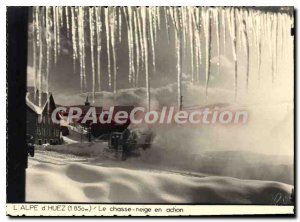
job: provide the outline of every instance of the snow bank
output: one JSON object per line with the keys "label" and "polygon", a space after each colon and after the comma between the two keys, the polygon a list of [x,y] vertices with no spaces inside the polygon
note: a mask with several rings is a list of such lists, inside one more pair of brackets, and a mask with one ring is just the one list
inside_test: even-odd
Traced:
{"label": "snow bank", "polygon": [[286,199],[290,197],[292,186],[278,182],[247,180],[243,180],[227,177],[199,177],[185,176],[177,174],[171,174],[164,172],[156,172],[96,166],[81,164],[69,164],[64,166],[60,166],[48,164],[38,164],[27,169],[26,190],[26,201],[65,202],[100,202],[161,203],[209,203],[220,204],[224,203],[241,204],[274,204],[274,199],[275,195],[279,194]]}
{"label": "snow bank", "polygon": [[[168,131],[168,140],[164,139],[166,133],[162,132],[158,133],[151,148],[146,150],[140,149],[134,153],[136,156],[129,157],[126,161],[117,162],[117,164],[112,164],[110,154],[103,150],[108,147],[107,142],[100,141],[94,142],[72,143],[61,145],[36,146],[36,150],[49,151],[53,151],[57,154],[68,154],[87,158],[94,163],[99,164],[106,164],[106,166],[123,167],[131,169],[147,168],[180,172],[181,171],[208,175],[234,177],[240,179],[263,180],[268,180],[281,182],[294,185],[293,161],[293,157],[281,155],[269,155],[252,152],[220,150],[206,148],[206,144],[202,141],[192,144],[197,138],[197,133],[191,129],[180,130],[181,137],[179,135],[177,131],[173,132],[172,129]],[[185,138],[185,141],[179,138]]]}
{"label": "snow bank", "polygon": [[91,142],[85,142],[81,143],[73,143],[61,145],[50,145],[45,147],[45,150],[49,151],[53,151],[61,153],[74,154],[74,155],[83,156],[93,157],[98,155],[102,153],[103,152],[103,148],[108,147],[107,142],[99,142],[95,143]]}
{"label": "snow bank", "polygon": [[78,143],[78,141],[72,139],[65,136],[62,136],[64,143],[65,144],[71,144]]}

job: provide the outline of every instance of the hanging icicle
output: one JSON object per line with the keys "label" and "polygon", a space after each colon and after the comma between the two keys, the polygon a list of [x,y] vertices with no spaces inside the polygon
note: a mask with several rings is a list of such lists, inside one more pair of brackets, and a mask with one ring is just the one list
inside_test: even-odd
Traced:
{"label": "hanging icicle", "polygon": [[109,20],[109,8],[107,7],[108,8],[104,8],[105,19],[105,23],[106,39],[107,55],[108,66],[107,70],[108,68],[108,76],[109,81],[108,83],[110,89],[112,84],[111,78],[112,80],[111,73],[111,66],[110,49],[110,28],[109,23],[110,25]]}
{"label": "hanging icicle", "polygon": [[69,7],[65,6],[64,9],[65,7],[65,18],[66,20],[67,34],[68,39],[70,34],[70,30],[69,15]]}
{"label": "hanging icicle", "polygon": [[129,39],[128,44],[129,44],[128,46],[130,49],[129,65],[130,67],[130,74],[129,79],[130,77],[130,83],[131,83],[133,87],[135,83],[135,74],[134,57],[134,36],[133,31],[134,33],[133,26],[133,11],[132,7],[128,7],[128,25],[129,29],[128,30],[129,34],[128,35]]}
{"label": "hanging icicle", "polygon": [[248,93],[249,83],[250,64],[250,47],[249,42],[250,44],[250,37],[249,39],[251,29],[249,25],[247,26],[248,17],[248,13],[247,12],[244,14],[243,21],[243,37],[246,53],[247,61],[246,82],[246,88]]}
{"label": "hanging icicle", "polygon": [[144,57],[145,57],[144,60],[145,73],[146,85],[146,99],[147,111],[150,111],[150,83],[149,79],[148,60],[148,51],[147,32],[147,11],[146,7],[141,7],[141,13],[142,25],[143,39]]}
{"label": "hanging icicle", "polygon": [[118,7],[118,28],[119,32],[118,35],[119,39],[119,43],[121,43],[122,39],[122,18],[123,20],[122,15],[122,7],[120,7],[122,6]]}
{"label": "hanging icicle", "polygon": [[142,67],[140,68],[144,68],[145,62],[145,46],[143,42],[144,42],[143,30],[142,26],[141,15],[141,8],[138,8],[137,11],[137,21],[139,37],[138,41],[140,46],[141,52],[141,63]]}
{"label": "hanging icicle", "polygon": [[49,83],[48,85],[49,79],[50,61],[51,56],[50,52],[52,44],[51,37],[52,22],[51,19],[51,11],[50,7],[46,7],[46,14],[45,12],[46,18],[46,25],[45,23],[46,29],[45,35],[46,43],[46,78],[45,85],[46,83],[45,90],[47,93],[49,93]]}
{"label": "hanging icicle", "polygon": [[[281,12],[266,12],[258,10],[233,7],[134,7],[64,7],[58,6],[33,7],[32,14],[32,55],[34,75],[34,91],[41,95],[42,91],[49,92],[49,77],[52,64],[57,65],[58,59],[65,46],[65,37],[71,40],[73,65],[75,74],[77,61],[79,65],[80,83],[81,91],[87,91],[87,79],[91,79],[92,91],[94,103],[96,90],[101,91],[101,60],[102,46],[107,49],[107,65],[108,85],[113,92],[117,92],[119,75],[118,70],[119,61],[117,55],[119,47],[127,34],[128,54],[128,75],[129,87],[137,87],[141,81],[141,70],[145,71],[145,75],[147,102],[147,109],[150,110],[150,78],[156,70],[157,40],[165,37],[169,47],[175,46],[177,72],[178,104],[179,110],[182,104],[181,97],[182,72],[189,72],[193,83],[201,83],[201,70],[205,68],[205,92],[207,100],[211,76],[212,76],[211,63],[212,54],[216,52],[218,61],[216,65],[220,73],[221,46],[226,54],[226,45],[232,48],[232,56],[234,64],[234,85],[235,99],[237,99],[239,78],[238,69],[240,65],[246,64],[246,84],[247,90],[250,82],[250,67],[256,67],[258,78],[262,82],[262,56],[269,55],[271,59],[271,65],[272,83],[276,80],[279,73],[279,62],[286,62],[287,54],[292,51],[290,41],[290,30],[293,23],[291,15]],[[237,53],[241,56],[245,55],[247,59],[241,59],[238,64]],[[216,50],[212,50],[212,39],[216,40]],[[205,51],[205,64],[202,64],[202,55]],[[89,65],[86,58],[87,53],[91,55]],[[106,41],[101,39],[103,33]],[[88,64],[90,72],[85,69]],[[105,33],[102,32],[104,25]],[[203,53],[200,47],[204,48]]]}
{"label": "hanging icicle", "polygon": [[140,68],[140,40],[141,36],[139,36],[140,34],[138,24],[137,12],[135,9],[133,17],[134,23],[135,42],[136,54],[136,76],[134,86],[137,87],[138,83]]}
{"label": "hanging icicle", "polygon": [[36,98],[37,84],[37,68],[36,59],[37,41],[37,23],[36,12],[37,8],[35,7],[33,7],[33,11],[32,15],[33,17],[33,21],[32,28],[33,26],[32,34],[33,52],[33,61],[34,79],[34,99]]}
{"label": "hanging icicle", "polygon": [[110,33],[111,47],[113,59],[113,76],[114,82],[113,87],[113,91],[116,95],[117,91],[117,76],[116,51],[116,35],[117,31],[116,14],[116,9],[114,6],[111,10],[109,17]]}
{"label": "hanging icicle", "polygon": [[95,81],[96,83],[95,76],[95,69],[94,52],[94,38],[95,33],[94,16],[94,7],[90,7],[89,10],[89,20],[90,38],[90,47],[92,70],[92,102],[95,103]]}
{"label": "hanging icicle", "polygon": [[[194,30],[194,26],[195,22],[193,22],[193,12],[194,14],[193,8],[189,7],[188,10],[188,23],[189,37],[190,45],[191,67],[191,78],[193,83],[195,81],[194,70],[194,35],[195,31]],[[196,27],[197,32],[198,34],[199,28],[199,27]],[[197,73],[198,75],[198,71],[197,69]]]}
{"label": "hanging icicle", "polygon": [[101,13],[101,7],[98,7],[94,10],[96,10],[96,30],[97,48],[97,68],[98,86],[98,90],[100,93],[101,89],[101,55],[101,38],[102,30]]}
{"label": "hanging icicle", "polygon": [[153,11],[152,7],[150,7],[149,14],[149,29],[151,46],[152,62],[154,72],[155,70],[155,50],[154,46],[155,36],[155,27],[153,26],[155,22],[154,23]]}
{"label": "hanging icicle", "polygon": [[61,39],[60,33],[60,29],[61,25],[60,21],[61,19],[60,14],[60,10],[59,6],[55,6],[57,7],[54,7],[55,11],[55,23],[54,23],[56,26],[56,33],[57,37],[56,35],[57,47],[57,54],[60,54],[61,44],[60,45],[61,40],[60,37]]}
{"label": "hanging icicle", "polygon": [[132,85],[133,67],[132,63],[133,59],[132,42],[132,37],[131,33],[132,33],[130,21],[129,16],[130,18],[131,13],[131,9],[130,6],[128,10],[125,9],[127,8],[123,8],[124,10],[124,15],[126,23],[127,29],[127,38],[128,46],[129,58],[128,62],[129,62],[128,68],[129,66],[128,81],[131,86]]}
{"label": "hanging icicle", "polygon": [[222,10],[222,19],[223,35],[223,51],[224,55],[226,51],[226,32],[227,34],[226,29],[226,10],[224,7]]}
{"label": "hanging icicle", "polygon": [[182,49],[183,33],[181,30],[182,26],[180,13],[180,9],[174,6],[173,11],[171,11],[171,15],[175,31],[175,43],[177,62],[177,99],[178,109],[181,110],[182,108],[182,62]]}
{"label": "hanging icicle", "polygon": [[166,31],[168,43],[169,46],[170,43],[170,38],[169,27],[169,23],[168,19],[169,15],[168,8],[166,5],[164,8],[164,11],[165,21]]}
{"label": "hanging icicle", "polygon": [[43,36],[43,25],[44,27],[43,21],[43,17],[42,19],[43,14],[42,12],[43,8],[41,8],[37,11],[38,31],[37,29],[38,35],[39,46],[39,50],[38,69],[38,106],[40,107],[42,106],[41,101],[42,103],[42,93],[43,75]]}
{"label": "hanging icicle", "polygon": [[234,63],[234,83],[235,101],[237,98],[237,90],[238,90],[237,86],[238,80],[237,65],[237,24],[236,19],[237,9],[233,8],[228,11],[228,13],[229,27],[229,31],[232,42],[232,51]]}
{"label": "hanging icicle", "polygon": [[201,43],[201,36],[202,30],[201,32],[202,22],[202,12],[201,8],[197,8],[195,9],[194,18],[194,22],[196,29],[195,35],[196,37],[194,41],[194,45],[197,47],[194,47],[195,49],[197,73],[197,82],[201,81],[200,80],[200,65],[202,64],[202,60]]}
{"label": "hanging icicle", "polygon": [[217,56],[218,60],[217,64],[218,68],[218,73],[220,73],[220,31],[219,12],[218,8],[215,8],[213,11],[214,22],[215,26],[216,33],[217,45]]}
{"label": "hanging icicle", "polygon": [[274,83],[276,77],[277,71],[277,55],[278,51],[277,47],[278,43],[278,23],[276,14],[273,14],[272,17],[273,24],[272,25],[272,46],[274,53],[272,55],[272,83]]}
{"label": "hanging icicle", "polygon": [[[256,16],[255,23],[255,30],[256,30],[255,34],[257,49],[257,55],[258,73],[258,78],[260,81],[261,64],[262,45],[262,30],[263,20],[260,16]],[[266,32],[269,33],[269,31]],[[268,27],[267,28],[268,30]]]}
{"label": "hanging icicle", "polygon": [[75,73],[75,71],[76,59],[78,58],[77,43],[77,37],[76,39],[77,33],[77,25],[75,15],[75,10],[73,6],[71,9],[71,18],[72,26],[71,30],[72,34],[72,41],[73,57],[73,67]]}
{"label": "hanging icicle", "polygon": [[85,90],[86,88],[86,82],[85,63],[85,40],[84,21],[84,13],[85,15],[84,7],[78,7],[76,11],[77,11],[78,25],[78,34],[79,50],[79,54],[80,72],[80,81],[81,91]]}
{"label": "hanging icicle", "polygon": [[206,66],[205,77],[205,92],[206,98],[207,100],[208,92],[208,88],[210,77],[210,72],[211,48],[211,12],[209,8],[206,8],[203,14],[204,28],[205,41],[206,53],[206,63],[205,68]]}

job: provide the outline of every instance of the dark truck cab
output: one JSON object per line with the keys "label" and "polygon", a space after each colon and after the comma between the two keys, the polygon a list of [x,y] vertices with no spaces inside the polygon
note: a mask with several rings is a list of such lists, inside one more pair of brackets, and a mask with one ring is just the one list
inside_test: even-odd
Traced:
{"label": "dark truck cab", "polygon": [[27,133],[26,138],[27,154],[27,155],[31,155],[29,156],[34,157],[34,140],[33,136],[32,136],[28,134]]}
{"label": "dark truck cab", "polygon": [[122,132],[114,132],[110,134],[108,142],[108,150],[111,152],[115,153],[115,155],[116,159],[125,160],[129,157],[139,156],[139,148],[142,148],[144,150],[150,148],[153,141],[155,135],[154,134],[150,129],[131,129],[131,130],[127,128]]}

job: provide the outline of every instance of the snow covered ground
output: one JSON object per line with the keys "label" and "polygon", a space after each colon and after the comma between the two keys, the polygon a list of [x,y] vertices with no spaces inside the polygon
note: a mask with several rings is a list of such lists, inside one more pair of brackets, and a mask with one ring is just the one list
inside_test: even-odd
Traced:
{"label": "snow covered ground", "polygon": [[[223,203],[246,204],[285,204],[289,202],[289,198],[292,190],[292,186],[284,183],[270,181],[256,180],[240,179],[224,176],[213,176],[197,172],[192,173],[187,171],[171,170],[166,166],[156,165],[144,163],[138,158],[134,158],[121,162],[113,160],[91,157],[85,154],[77,155],[51,151],[44,149],[37,149],[34,158],[29,158],[29,167],[27,168],[26,187],[26,201],[67,202],[118,202],[123,203],[127,202],[134,203],[208,203],[220,204]],[[66,146],[62,146],[61,150],[67,151]],[[95,148],[95,144],[90,146]],[[55,149],[59,149],[57,145]],[[278,196],[282,197],[278,200]]]}
{"label": "snow covered ground", "polygon": [[69,202],[101,202],[178,203],[207,203],[262,204],[285,204],[289,202],[294,182],[293,163],[292,109],[285,105],[272,107],[256,107],[251,113],[251,121],[247,127],[231,128],[212,128],[208,127],[199,129],[179,128],[164,130],[157,129],[151,149],[142,151],[140,156],[122,161],[117,161],[103,156],[103,149],[108,143],[99,141],[87,143],[85,137],[71,130],[69,137],[64,137],[65,145],[38,147],[34,158],[29,158],[26,181],[26,201]]}

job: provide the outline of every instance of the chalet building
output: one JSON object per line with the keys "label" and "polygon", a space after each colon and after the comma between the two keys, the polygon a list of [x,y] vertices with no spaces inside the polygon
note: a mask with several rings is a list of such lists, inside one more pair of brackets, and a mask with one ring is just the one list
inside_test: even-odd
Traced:
{"label": "chalet building", "polygon": [[41,99],[39,99],[39,91],[34,92],[34,87],[28,87],[27,90],[26,100],[27,110],[27,134],[33,136],[35,144],[39,145],[48,143],[53,145],[60,144],[61,139],[60,138],[60,124],[56,124],[52,122],[51,117],[52,112],[56,107],[52,94],[43,92],[41,94]]}
{"label": "chalet building", "polygon": [[[130,122],[129,117],[127,122],[123,124],[118,124],[113,121],[113,119],[111,123],[93,123],[90,121],[88,121],[84,124],[80,124],[80,122],[83,118],[90,108],[91,106],[87,96],[84,105],[64,106],[62,106],[66,108],[66,112],[63,112],[62,115],[66,120],[69,113],[70,108],[73,107],[81,108],[82,112],[80,119],[76,121],[69,124],[71,126],[76,126],[80,125],[88,131],[87,135],[92,136],[96,138],[101,136],[104,135],[108,135],[113,132],[122,132],[129,126]],[[114,117],[115,114],[120,111],[125,111],[128,113],[128,117],[134,106],[114,106],[114,112],[112,116]],[[63,135],[66,136],[71,134],[71,133],[68,129],[68,125],[64,126],[64,122],[61,125],[61,130]],[[107,111],[109,110],[104,110],[103,107],[92,106],[93,108],[94,107],[96,111],[96,116],[98,120],[100,115],[103,111]],[[89,140],[90,142],[90,137]]]}
{"label": "chalet building", "polygon": [[[62,106],[58,105],[58,106],[67,108],[66,109],[66,112],[61,112],[61,115],[65,117],[64,118],[66,121],[69,112],[70,110],[70,108],[75,107],[81,109],[82,113],[80,120],[74,121],[68,124],[65,122],[61,122],[61,131],[63,136],[75,136],[73,135],[79,133],[75,131],[70,132],[68,127],[72,126],[74,127],[81,128],[77,126],[81,126],[83,130],[84,129],[90,132],[90,128],[92,124],[91,121],[87,121],[85,124],[81,124],[79,123],[91,107],[87,95],[84,105],[65,106]],[[95,107],[96,113],[97,118],[98,118],[102,111],[102,107]],[[89,142],[90,140],[90,134],[89,136],[87,132],[86,137],[87,135]],[[80,139],[82,142],[82,137]],[[92,134],[94,137],[93,133]]]}

